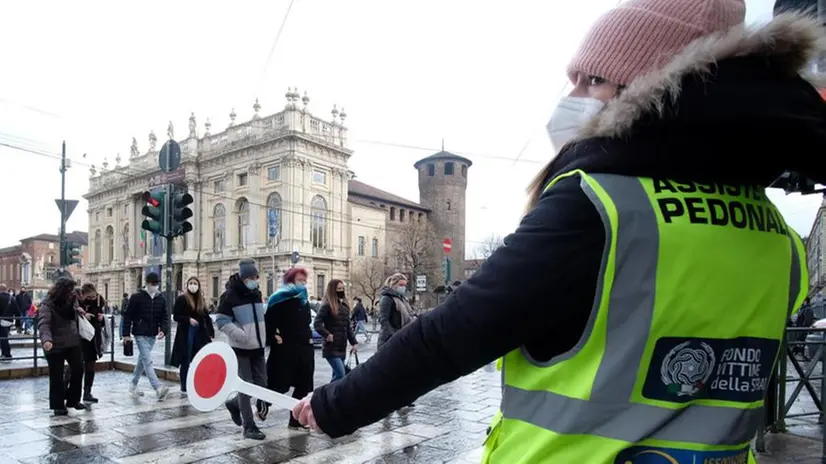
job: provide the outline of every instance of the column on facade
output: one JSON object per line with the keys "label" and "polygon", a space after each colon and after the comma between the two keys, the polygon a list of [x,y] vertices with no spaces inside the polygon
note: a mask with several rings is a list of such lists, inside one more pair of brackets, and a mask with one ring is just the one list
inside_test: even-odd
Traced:
{"label": "column on facade", "polygon": [[238,215],[236,206],[237,200],[237,196],[235,193],[235,184],[237,177],[237,172],[233,171],[229,177],[225,182],[225,193],[220,200],[224,204],[226,213],[225,221],[224,244],[224,249],[237,249],[237,243]]}
{"label": "column on facade", "polygon": [[209,232],[211,233],[211,227],[207,230],[202,223],[203,209],[203,205],[201,200],[202,196],[201,190],[203,186],[203,182],[194,182],[188,192],[193,196],[193,202],[191,206],[193,216],[190,220],[194,230],[190,233],[189,242],[189,249],[195,251],[202,249],[202,235]]}
{"label": "column on facade", "polygon": [[[261,166],[257,164],[250,167],[248,177],[249,190],[247,196],[249,207],[249,223],[247,235],[247,244],[250,251],[266,244],[260,237],[264,237],[260,234],[261,224],[261,218],[265,216],[264,210],[261,206],[266,200],[262,198],[261,171]],[[263,223],[266,224],[266,219]]]}
{"label": "column on facade", "polygon": [[283,190],[284,194],[283,199],[286,211],[283,215],[286,219],[283,230],[286,231],[289,240],[286,246],[288,251],[292,251],[298,249],[301,238],[300,229],[301,219],[299,214],[301,210],[301,199],[298,187],[303,181],[301,166],[294,157],[293,153],[288,152],[286,156],[290,158],[286,163],[288,170],[287,182]]}
{"label": "column on facade", "polygon": [[350,243],[346,235],[350,221],[350,217],[347,210],[347,202],[348,174],[345,167],[339,171],[338,177],[338,213],[335,218],[338,231],[338,243],[334,246],[335,254],[343,259],[347,259],[347,249]]}

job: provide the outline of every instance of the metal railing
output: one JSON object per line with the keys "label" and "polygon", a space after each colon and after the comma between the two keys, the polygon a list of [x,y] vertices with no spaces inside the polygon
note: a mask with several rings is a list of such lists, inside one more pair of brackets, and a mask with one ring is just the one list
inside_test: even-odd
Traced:
{"label": "metal railing", "polygon": [[[16,316],[14,317],[5,317],[1,320],[11,321],[12,327],[0,327],[0,339],[0,343],[9,343],[9,350],[21,352],[29,347],[15,348],[16,342],[23,341],[31,341],[31,355],[19,356],[13,353],[11,358],[0,358],[0,371],[8,367],[14,368],[33,368],[35,371],[46,364],[39,365],[39,361],[46,359],[45,353],[42,349],[37,325],[38,321],[37,317],[32,318]],[[103,356],[108,356],[111,363],[110,369],[114,369],[115,357],[115,338],[120,334],[113,314],[104,315],[104,320],[110,333],[110,339],[103,352]],[[31,325],[31,334],[19,333]],[[16,362],[30,360],[30,364]],[[18,332],[15,336],[12,332]]]}
{"label": "metal railing", "polygon": [[[786,419],[817,416],[822,430],[821,440],[824,444],[821,454],[822,462],[826,463],[826,429],[823,425],[824,421],[823,394],[826,389],[826,377],[823,372],[823,363],[826,352],[826,328],[808,328],[788,327],[786,331],[779,360],[770,380],[765,399],[765,412],[762,423],[758,430],[755,443],[756,451],[766,452],[765,437],[767,433],[784,433],[788,431]],[[805,388],[817,410],[792,413],[792,409]],[[793,390],[787,395],[788,384],[794,384]],[[795,373],[790,376],[788,372],[790,363]],[[798,358],[799,353],[804,356],[803,363]],[[814,383],[819,382],[819,392]],[[814,373],[819,364],[820,372]],[[800,340],[802,334],[805,338]]]}

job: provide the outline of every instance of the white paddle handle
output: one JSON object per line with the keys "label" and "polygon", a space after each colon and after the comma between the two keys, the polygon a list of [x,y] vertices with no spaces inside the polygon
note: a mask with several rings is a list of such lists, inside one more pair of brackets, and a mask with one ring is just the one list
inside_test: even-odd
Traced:
{"label": "white paddle handle", "polygon": [[278,393],[260,386],[243,381],[239,381],[237,389],[238,392],[267,402],[279,408],[290,410],[298,404],[298,400],[283,394]]}

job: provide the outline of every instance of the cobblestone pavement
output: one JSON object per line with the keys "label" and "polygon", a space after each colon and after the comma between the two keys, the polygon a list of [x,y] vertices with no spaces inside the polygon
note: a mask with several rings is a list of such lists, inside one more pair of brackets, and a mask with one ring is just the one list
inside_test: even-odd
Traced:
{"label": "cobblestone pavement", "polygon": [[[264,442],[242,439],[239,428],[230,422],[225,409],[203,414],[188,406],[188,401],[177,394],[177,385],[167,382],[175,393],[159,404],[148,391],[144,398],[134,399],[126,395],[125,389],[131,374],[119,371],[98,373],[94,392],[102,401],[85,412],[71,412],[69,417],[52,418],[47,407],[47,378],[8,380],[0,382],[0,404],[6,405],[4,414],[0,415],[0,463],[191,463],[333,463],[479,463],[486,428],[499,403],[499,376],[492,365],[434,391],[417,401],[415,408],[406,408],[351,436],[335,440],[320,435],[289,431],[286,427],[287,411],[273,412],[261,429],[268,435]],[[767,435],[767,453],[758,456],[759,464],[802,463],[821,463],[821,428],[815,416],[787,420],[790,434]],[[328,382],[331,375],[330,367],[320,356],[320,349],[316,358],[315,385]],[[817,410],[805,389],[791,412],[809,412]],[[163,342],[158,342],[152,352],[157,366],[163,364]],[[360,358],[365,361],[374,351],[374,343],[362,343]],[[31,361],[17,360],[3,366],[26,367]],[[116,359],[130,363],[136,358],[124,358],[118,348]],[[148,389],[148,382],[142,379],[141,386]]]}
{"label": "cobblestone pavement", "polygon": [[67,417],[51,418],[46,402],[48,382],[46,378],[8,380],[0,383],[0,399],[6,411],[0,418],[0,463],[234,463],[398,463],[479,462],[481,445],[490,416],[495,412],[499,399],[497,374],[481,370],[421,398],[413,408],[406,408],[382,421],[345,438],[334,440],[320,435],[287,430],[287,411],[273,411],[261,428],[268,437],[264,442],[242,439],[240,429],[230,421],[225,409],[209,413],[197,412],[189,406],[186,399],[172,395],[160,403],[150,395],[135,399],[126,395],[125,386],[130,374],[120,372],[103,372],[97,376],[95,390],[102,401],[88,411],[72,412]]}

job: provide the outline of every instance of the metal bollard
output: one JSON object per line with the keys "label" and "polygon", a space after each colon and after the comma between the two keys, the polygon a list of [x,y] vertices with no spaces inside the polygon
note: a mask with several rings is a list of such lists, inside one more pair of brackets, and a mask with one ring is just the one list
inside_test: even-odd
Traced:
{"label": "metal bollard", "polygon": [[110,369],[115,371],[115,317],[114,312],[111,316],[111,322],[110,327],[111,325],[110,336],[110,356],[111,364]]}
{"label": "metal bollard", "polygon": [[785,405],[787,400],[786,395],[787,363],[788,349],[784,339],[779,363],[777,380],[778,388],[778,411],[776,425],[778,432],[785,433],[787,430],[785,419],[786,414]]}
{"label": "metal bollard", "polygon": [[37,376],[38,366],[38,345],[39,347],[38,338],[38,329],[36,320],[33,325],[33,362],[34,372]]}

